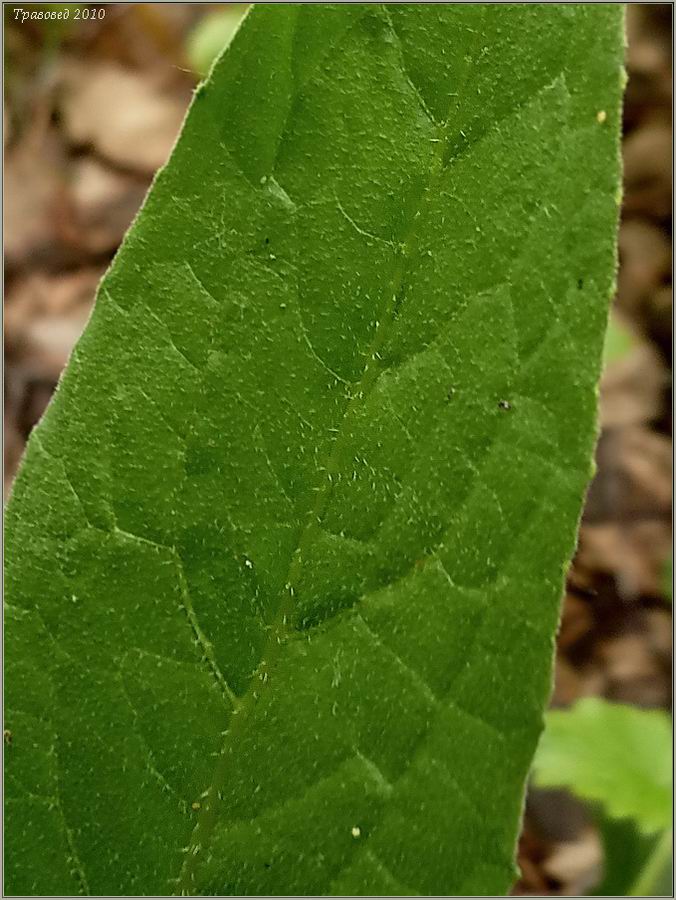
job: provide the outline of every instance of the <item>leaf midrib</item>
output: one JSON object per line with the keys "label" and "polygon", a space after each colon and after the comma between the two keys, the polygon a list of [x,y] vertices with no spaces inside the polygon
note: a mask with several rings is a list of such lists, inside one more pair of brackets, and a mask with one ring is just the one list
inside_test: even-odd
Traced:
{"label": "leaf midrib", "polygon": [[[409,262],[417,250],[419,231],[423,211],[435,184],[455,159],[445,157],[448,146],[447,135],[454,103],[452,99],[445,121],[435,122],[407,72],[399,34],[386,7],[380,6],[400,46],[402,70],[423,112],[436,128],[435,147],[427,178],[427,184],[410,219],[410,226],[399,246],[399,253],[383,314],[379,317],[360,380],[352,384],[353,391],[342,415],[325,469],[325,478],[291,555],[287,577],[278,611],[269,627],[269,637],[261,653],[260,661],[253,673],[247,690],[233,705],[232,716],[215,766],[213,780],[205,792],[205,800],[185,852],[185,859],[177,879],[172,879],[179,895],[190,895],[198,860],[210,840],[218,820],[216,801],[227,776],[228,744],[235,746],[259,697],[256,685],[258,680],[263,688],[271,683],[270,673],[285,643],[295,632],[289,625],[294,609],[295,586],[302,570],[303,551],[320,528],[327,510],[343,450],[350,433],[344,426],[353,413],[370,395],[378,379],[389,368],[382,364],[379,354],[386,342],[390,327],[395,320],[397,311],[405,297],[404,280]],[[471,68],[468,64],[458,90],[465,87]]]}
{"label": "leaf midrib", "polygon": [[345,407],[325,469],[325,478],[292,553],[282,599],[275,617],[269,628],[269,637],[262,651],[260,662],[252,675],[248,688],[234,708],[214,772],[211,785],[207,788],[205,801],[185,852],[185,859],[176,882],[176,892],[183,896],[190,894],[199,857],[210,840],[218,820],[216,805],[218,794],[225,780],[229,756],[226,751],[229,744],[234,745],[259,697],[255,684],[269,685],[271,669],[287,639],[295,632],[288,626],[294,610],[295,586],[302,570],[303,551],[319,529],[326,513],[345,442],[352,435],[344,426],[354,412],[369,396],[379,377],[388,368],[382,365],[379,353],[387,339],[390,327],[396,318],[396,311],[404,298],[404,280],[409,262],[417,248],[419,224],[423,217],[422,212],[436,181],[444,171],[445,136],[448,122],[437,124],[436,144],[425,188],[411,220],[409,229],[400,245],[398,259],[391,281],[385,308],[378,321],[360,380],[355,383],[352,395]]}

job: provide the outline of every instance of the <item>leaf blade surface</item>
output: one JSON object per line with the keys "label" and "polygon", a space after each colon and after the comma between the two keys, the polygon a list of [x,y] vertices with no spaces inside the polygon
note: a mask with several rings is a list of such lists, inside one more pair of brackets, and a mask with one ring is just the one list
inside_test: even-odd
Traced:
{"label": "leaf blade surface", "polygon": [[[182,136],[100,289],[95,311],[49,411],[31,440],[8,514],[11,678],[8,702],[44,731],[35,742],[45,775],[37,785],[16,725],[16,796],[30,846],[44,833],[64,864],[52,874],[26,870],[18,854],[11,876],[24,893],[163,893],[497,893],[508,888],[525,776],[541,726],[564,563],[570,556],[594,439],[595,387],[613,271],[617,208],[621,11],[614,6],[288,6],[255,8],[193,102]],[[33,680],[50,692],[49,714]]]}

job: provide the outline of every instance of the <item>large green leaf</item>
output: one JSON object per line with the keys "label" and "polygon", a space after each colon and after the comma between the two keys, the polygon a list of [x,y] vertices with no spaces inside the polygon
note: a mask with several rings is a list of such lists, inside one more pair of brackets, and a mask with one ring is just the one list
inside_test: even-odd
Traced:
{"label": "large green leaf", "polygon": [[564,567],[571,553],[595,435],[595,391],[614,267],[622,38],[620,6],[521,5],[259,6],[196,95],[179,142],[99,290],[95,311],[48,412],[30,442],[8,511],[7,726],[12,733],[7,781],[7,887],[12,893],[490,894],[506,890],[514,876],[513,853],[526,772],[541,728]]}

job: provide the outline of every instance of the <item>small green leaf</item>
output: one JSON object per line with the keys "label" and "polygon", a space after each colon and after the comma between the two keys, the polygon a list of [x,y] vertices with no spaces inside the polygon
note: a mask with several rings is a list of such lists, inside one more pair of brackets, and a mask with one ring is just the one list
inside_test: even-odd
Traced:
{"label": "small green leaf", "polygon": [[186,51],[191,66],[198,75],[205,76],[208,72],[213,62],[219,54],[231,41],[247,9],[247,4],[232,4],[223,9],[207,13],[196,25],[188,36]]}
{"label": "small green leaf", "polygon": [[672,750],[670,717],[659,710],[644,710],[612,703],[596,698],[584,698],[569,710],[553,710],[547,713],[545,730],[541,738],[534,764],[535,783],[542,786],[565,786],[584,799],[601,802],[610,817],[633,819],[642,832],[649,834],[668,827],[671,822]]}
{"label": "small green leaf", "polygon": [[660,836],[656,842],[652,851],[638,877],[629,890],[628,896],[647,897],[670,897],[674,894],[673,862],[673,853],[674,843],[673,832],[671,828],[667,828]]}
{"label": "small green leaf", "polygon": [[654,851],[659,841],[659,835],[642,833],[637,827],[635,821],[629,818],[619,819],[609,817],[601,805],[594,805],[593,812],[598,826],[603,848],[603,880],[590,892],[594,896],[610,896],[621,897],[628,896],[639,875]]}
{"label": "small green leaf", "polygon": [[628,326],[624,324],[620,318],[616,315],[610,315],[605,338],[603,356],[605,367],[626,357],[637,344],[636,338]]}
{"label": "small green leaf", "polygon": [[95,309],[52,404],[32,438],[7,512],[7,728],[12,732],[7,781],[7,876],[10,893],[33,894],[492,895],[510,888],[525,783],[550,688],[552,648],[566,563],[571,556],[596,433],[596,388],[615,263],[622,70],[622,9],[615,4],[261,5],[256,5],[195,96],[182,135],[100,288]]}

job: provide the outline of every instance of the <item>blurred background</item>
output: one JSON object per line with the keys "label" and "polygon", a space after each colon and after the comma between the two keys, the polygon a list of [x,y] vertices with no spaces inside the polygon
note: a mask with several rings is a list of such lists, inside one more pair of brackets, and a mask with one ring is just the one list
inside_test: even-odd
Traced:
{"label": "blurred background", "polygon": [[[668,862],[670,850],[664,840],[671,817],[671,549],[672,455],[671,448],[672,284],[671,280],[672,12],[671,4],[628,5],[627,86],[624,127],[624,200],[619,244],[620,266],[601,389],[601,436],[597,452],[597,472],[587,498],[577,554],[569,576],[557,649],[553,708],[574,711],[550,720],[547,745],[535,764],[538,787],[530,785],[519,858],[522,875],[513,892],[518,895],[628,894],[653,883],[640,878]],[[142,201],[155,171],[169,155],[193,90],[220,48],[228,41],[247,6],[240,4],[24,4],[20,9],[69,9],[68,20],[20,22],[12,4],[4,6],[5,471],[4,488],[8,494],[27,436],[43,412],[90,311],[96,287]],[[609,707],[584,705],[591,696],[649,712],[647,718],[605,719]],[[606,795],[628,796],[618,813]],[[659,813],[645,810],[647,795]]]}

